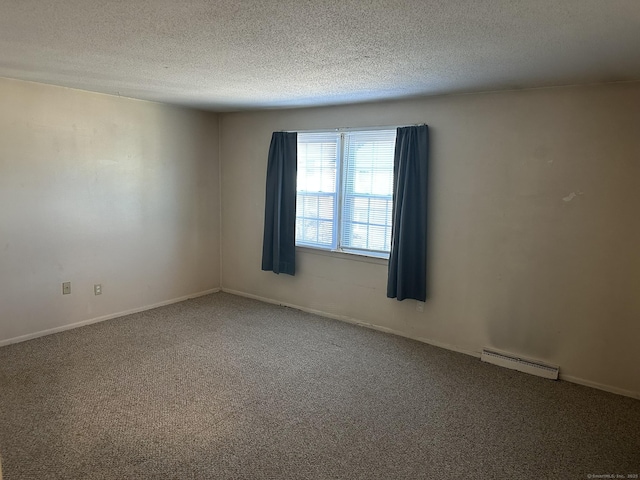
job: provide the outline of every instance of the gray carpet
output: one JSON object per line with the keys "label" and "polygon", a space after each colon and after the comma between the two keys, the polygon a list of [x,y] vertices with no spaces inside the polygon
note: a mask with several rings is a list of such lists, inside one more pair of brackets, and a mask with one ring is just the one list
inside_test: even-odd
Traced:
{"label": "gray carpet", "polygon": [[500,479],[586,478],[590,475],[640,474],[640,401],[564,382],[555,382],[481,363],[478,359],[412,341],[289,309],[221,293],[17,344],[0,348],[0,448],[6,480],[41,479],[441,479],[453,478]]}

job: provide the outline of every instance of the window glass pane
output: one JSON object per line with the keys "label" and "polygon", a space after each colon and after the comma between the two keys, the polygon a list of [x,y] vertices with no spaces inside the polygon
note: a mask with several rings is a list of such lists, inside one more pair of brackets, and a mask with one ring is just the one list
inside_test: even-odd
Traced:
{"label": "window glass pane", "polygon": [[369,216],[369,198],[350,195],[345,198],[345,206],[344,210],[346,214],[343,219],[348,222],[358,222],[367,223]]}
{"label": "window glass pane", "polygon": [[390,248],[390,236],[393,181],[393,160],[395,148],[396,130],[374,130],[358,132],[345,132],[343,168],[344,196],[343,200],[341,246],[348,249],[362,249],[380,252],[388,252]]}
{"label": "window glass pane", "polygon": [[382,225],[386,225],[389,220],[388,215],[387,216],[388,211],[387,206],[392,202],[387,199],[373,198],[375,199],[370,199],[369,218],[369,223],[373,224]]}
{"label": "window glass pane", "polygon": [[298,167],[297,190],[309,192],[324,192],[335,193],[336,187],[336,166],[338,151],[338,135],[334,133],[312,133],[304,134],[302,133],[298,135]]}
{"label": "window glass pane", "polygon": [[348,246],[355,249],[359,248],[363,249],[367,249],[367,224],[349,224],[345,226],[345,230],[348,230],[350,234],[349,237],[350,242]]}
{"label": "window glass pane", "polygon": [[372,193],[379,195],[392,195],[393,191],[393,154],[391,154],[391,169],[374,169],[373,173],[372,184]]}
{"label": "window glass pane", "polygon": [[303,219],[301,218],[296,218],[296,238],[297,240],[302,238],[303,232]]}
{"label": "window glass pane", "polygon": [[319,205],[318,218],[324,219],[332,221],[333,219],[335,207],[335,196],[324,196],[319,199]]}
{"label": "window glass pane", "polygon": [[312,243],[317,243],[318,239],[318,227],[317,229],[318,224],[317,220],[303,219],[303,227],[302,240]]}
{"label": "window glass pane", "polygon": [[386,244],[385,231],[385,227],[381,226],[371,225],[370,224],[368,232],[368,249],[373,250],[384,250]]}
{"label": "window glass pane", "polygon": [[305,195],[303,201],[303,216],[307,218],[318,218],[318,196]]}
{"label": "window glass pane", "polygon": [[318,229],[319,235],[318,241],[323,244],[331,244],[333,241],[333,222],[324,221],[320,221]]}
{"label": "window glass pane", "polygon": [[320,133],[298,133],[298,158],[296,222],[296,244],[324,248],[335,249],[336,245],[334,232],[335,228],[337,193],[337,169],[339,149],[339,135],[335,132],[324,132]]}

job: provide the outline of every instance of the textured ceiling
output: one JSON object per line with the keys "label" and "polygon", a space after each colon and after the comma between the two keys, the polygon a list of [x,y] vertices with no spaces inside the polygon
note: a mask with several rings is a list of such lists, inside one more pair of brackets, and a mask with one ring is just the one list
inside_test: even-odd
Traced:
{"label": "textured ceiling", "polygon": [[640,80],[640,0],[176,0],[0,0],[0,76],[35,81],[125,96],[225,111],[241,109],[321,105],[435,94],[616,81]]}

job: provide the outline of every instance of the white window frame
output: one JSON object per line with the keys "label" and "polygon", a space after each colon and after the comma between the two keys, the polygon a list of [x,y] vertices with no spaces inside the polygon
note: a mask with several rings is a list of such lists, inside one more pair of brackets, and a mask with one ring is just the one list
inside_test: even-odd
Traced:
{"label": "white window frame", "polygon": [[[332,248],[324,248],[316,244],[312,244],[301,242],[296,238],[296,247],[306,248],[323,252],[330,252],[385,259],[389,258],[390,252],[346,247],[340,246],[343,228],[342,216],[344,207],[345,187],[346,182],[344,178],[346,174],[345,149],[345,135],[350,132],[384,131],[397,130],[398,126],[385,126],[381,127],[364,127],[360,128],[354,127],[330,129],[295,131],[299,134],[326,133],[334,133],[338,135],[337,145],[336,172],[336,202],[334,206],[334,222]],[[296,219],[297,217],[297,206],[296,208]]]}

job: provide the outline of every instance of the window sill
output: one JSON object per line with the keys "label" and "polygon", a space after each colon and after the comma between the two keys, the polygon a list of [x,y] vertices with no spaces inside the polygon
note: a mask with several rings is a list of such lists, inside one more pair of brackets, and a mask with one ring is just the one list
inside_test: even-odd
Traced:
{"label": "window sill", "polygon": [[296,251],[302,253],[339,258],[348,260],[383,265],[388,265],[388,258],[367,255],[358,253],[334,251],[302,246],[296,246]]}

